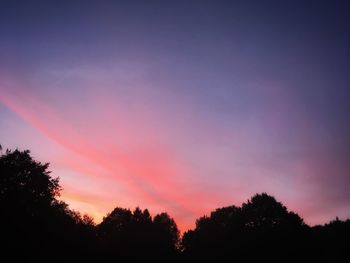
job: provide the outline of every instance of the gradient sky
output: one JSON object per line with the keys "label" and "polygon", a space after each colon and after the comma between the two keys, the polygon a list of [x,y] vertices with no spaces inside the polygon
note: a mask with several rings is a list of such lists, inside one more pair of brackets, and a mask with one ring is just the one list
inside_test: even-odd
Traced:
{"label": "gradient sky", "polygon": [[301,215],[308,224],[323,223],[338,216],[343,219],[350,216],[350,6],[346,1],[49,1],[0,1],[0,142],[4,148],[30,149],[34,157],[43,162],[50,162],[53,176],[59,176],[63,187],[62,197],[73,209],[90,214],[98,221],[116,206],[148,208],[153,214],[167,210],[183,230],[193,227],[196,218],[218,207],[234,204],[239,205],[256,192],[267,192]]}

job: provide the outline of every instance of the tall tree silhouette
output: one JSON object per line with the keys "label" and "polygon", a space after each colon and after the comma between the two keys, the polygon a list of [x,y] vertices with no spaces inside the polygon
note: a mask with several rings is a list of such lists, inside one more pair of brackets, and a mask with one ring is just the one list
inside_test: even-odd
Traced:
{"label": "tall tree silhouette", "polygon": [[180,234],[177,226],[174,220],[166,213],[162,213],[154,216],[153,223],[154,235],[153,237],[160,251],[167,255],[175,256],[179,245],[179,236]]}
{"label": "tall tree silhouette", "polygon": [[93,236],[91,227],[81,218],[79,213],[69,210],[67,205],[63,202],[57,199],[61,189],[58,178],[52,178],[48,169],[49,163],[43,164],[32,159],[28,150],[24,151],[17,150],[13,151],[7,150],[6,153],[0,156],[0,207],[1,211],[0,224],[0,241],[5,251],[13,256],[36,259],[41,259],[45,258],[49,255],[54,255],[58,258],[63,255],[57,254],[58,247],[67,252],[74,253],[82,249],[82,244],[87,245],[87,238],[82,241],[81,236],[87,237],[87,234],[90,230],[90,237]]}
{"label": "tall tree silhouette", "polygon": [[10,248],[16,247],[19,249],[39,249],[46,239],[40,230],[47,224],[47,219],[52,213],[52,207],[57,204],[56,196],[59,194],[60,188],[58,183],[58,179],[51,178],[48,169],[48,164],[43,164],[32,159],[28,151],[19,152],[18,150],[12,151],[7,150],[5,154],[0,157],[0,189],[0,208],[2,212],[0,228],[2,233],[1,237],[3,240],[2,244],[6,244]]}

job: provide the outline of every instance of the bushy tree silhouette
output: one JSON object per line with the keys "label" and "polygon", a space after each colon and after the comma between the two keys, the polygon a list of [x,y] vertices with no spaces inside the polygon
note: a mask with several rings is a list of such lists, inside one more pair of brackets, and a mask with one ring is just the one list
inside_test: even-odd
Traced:
{"label": "bushy tree silhouette", "polygon": [[147,209],[143,210],[137,207],[133,212],[129,209],[115,208],[111,213],[106,216],[98,227],[98,233],[101,243],[101,249],[107,258],[111,258],[118,255],[118,258],[138,260],[154,260],[158,259],[167,260],[173,259],[176,255],[176,247],[179,237],[179,232],[174,220],[165,213],[155,216],[153,220]]}
{"label": "bushy tree silhouette", "polygon": [[21,152],[17,150],[12,152],[7,150],[5,154],[0,157],[0,189],[0,208],[3,214],[0,218],[2,244],[8,245],[7,249],[13,248],[25,250],[39,249],[46,239],[39,230],[47,224],[47,219],[52,213],[52,208],[56,200],[55,198],[58,194],[60,189],[57,179],[51,178],[47,169],[49,164],[42,164],[33,160],[30,156],[28,151]]}
{"label": "bushy tree silhouette", "polygon": [[[241,260],[265,259],[281,261],[280,254],[286,254],[291,248],[291,244],[296,238],[301,236],[307,228],[303,221],[297,214],[290,212],[280,203],[273,197],[263,193],[254,196],[240,207],[231,206],[218,209],[211,213],[209,217],[204,216],[197,220],[196,224],[196,228],[185,233],[182,240],[183,249],[186,256],[193,259],[211,260],[235,257]],[[301,250],[301,244],[297,244]]]}

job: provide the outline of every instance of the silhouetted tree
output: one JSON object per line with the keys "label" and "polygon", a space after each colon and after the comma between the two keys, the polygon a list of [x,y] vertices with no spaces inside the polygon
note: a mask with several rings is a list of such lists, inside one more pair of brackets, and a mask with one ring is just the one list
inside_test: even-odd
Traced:
{"label": "silhouetted tree", "polygon": [[69,210],[67,205],[63,202],[57,199],[61,189],[58,178],[52,178],[48,169],[48,163],[43,164],[32,159],[29,151],[21,151],[17,150],[13,151],[7,150],[4,154],[0,156],[0,207],[1,211],[0,224],[0,241],[6,253],[10,253],[13,257],[41,260],[48,257],[48,255],[56,255],[56,259],[64,255],[57,255],[57,249],[73,254],[86,248],[88,238],[81,239],[82,236],[86,236],[89,231],[88,226],[81,218],[79,213]]}
{"label": "silhouetted tree", "polygon": [[182,240],[182,244],[185,256],[193,259],[212,260],[220,258],[230,258],[234,257],[243,260],[252,260],[256,258],[280,261],[280,252],[287,253],[291,250],[291,245],[296,246],[301,246],[298,244],[292,244],[297,236],[301,236],[306,230],[306,226],[303,221],[297,214],[290,212],[280,203],[276,201],[273,197],[263,193],[253,197],[248,202],[243,204],[241,208],[233,206],[218,209],[211,213],[210,217],[204,216],[196,221],[196,227],[193,231],[189,231],[185,233]]}
{"label": "silhouetted tree", "polygon": [[162,213],[155,216],[153,220],[153,239],[156,246],[159,251],[163,254],[163,258],[167,258],[171,257],[172,258],[176,257],[177,252],[179,244],[179,237],[180,233],[176,224],[174,220],[166,213]]}
{"label": "silhouetted tree", "polygon": [[51,178],[49,170],[47,172],[48,165],[37,162],[32,159],[28,151],[11,151],[7,150],[5,154],[0,157],[0,208],[2,212],[0,219],[1,233],[2,244],[8,245],[8,249],[13,248],[27,250],[39,249],[46,241],[47,237],[43,235],[42,229],[47,224],[48,218],[52,213],[52,208],[56,201],[56,197],[59,193],[60,188],[58,183],[58,179]]}
{"label": "silhouetted tree", "polygon": [[153,221],[147,209],[143,210],[137,207],[132,213],[130,209],[116,208],[106,216],[98,227],[101,249],[108,258],[112,258],[116,256],[123,259],[144,260],[169,260],[176,256],[176,247],[179,237],[179,232],[174,220],[165,213],[155,216]]}

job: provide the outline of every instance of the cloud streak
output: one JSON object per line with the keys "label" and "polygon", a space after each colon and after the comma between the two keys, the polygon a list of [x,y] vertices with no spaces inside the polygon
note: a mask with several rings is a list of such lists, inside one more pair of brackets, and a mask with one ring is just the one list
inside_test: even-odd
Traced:
{"label": "cloud streak", "polygon": [[[270,144],[270,148],[264,148],[269,142],[265,133],[257,134],[256,127],[252,127],[249,122],[237,124],[234,130],[229,126],[212,128],[209,123],[200,122],[201,116],[190,107],[184,109],[186,118],[191,115],[197,119],[197,127],[190,123],[184,130],[183,120],[175,117],[180,113],[166,110],[167,119],[163,117],[164,111],[156,102],[157,98],[145,102],[143,94],[136,93],[134,105],[125,104],[123,96],[111,96],[120,80],[115,76],[112,82],[113,70],[109,75],[105,72],[91,81],[91,71],[74,71],[63,73],[74,78],[75,85],[86,86],[85,101],[81,103],[76,101],[80,94],[71,94],[77,97],[72,104],[65,102],[65,90],[62,95],[56,94],[59,83],[52,82],[51,87],[40,87],[41,79],[22,82],[10,77],[2,79],[0,101],[45,136],[65,148],[68,155],[52,162],[60,163],[59,175],[64,183],[63,198],[76,208],[91,214],[98,220],[116,205],[129,207],[139,205],[152,208],[156,211],[169,211],[180,222],[182,229],[192,227],[195,218],[220,205],[238,204],[256,192],[267,191],[281,197],[304,215],[308,215],[311,223],[321,222],[326,215],[313,212],[319,204],[307,204],[316,194],[320,196],[328,183],[340,190],[342,184],[347,183],[346,170],[342,163],[338,167],[334,162],[330,167],[325,157],[297,152],[295,156],[282,157],[279,145]],[[293,109],[281,103],[266,107],[264,111],[268,117],[266,126],[271,125],[270,129],[284,129],[285,116]],[[334,193],[331,187],[326,192],[328,197],[321,201],[325,204],[338,195],[342,199],[350,193],[345,189]],[[302,117],[295,115],[305,123],[306,130],[300,125],[301,132],[312,129]],[[337,172],[337,180],[332,183],[328,173]],[[265,94],[273,100],[270,83]],[[169,100],[169,108],[175,102],[161,94],[162,99]],[[100,91],[99,78],[105,86]],[[77,175],[73,180],[67,171]],[[59,103],[64,103],[65,107],[62,111]],[[109,76],[109,80],[110,88],[105,84]],[[55,101],[48,100],[51,96]],[[64,75],[57,77],[64,79]],[[140,85],[146,85],[141,81]]]}

